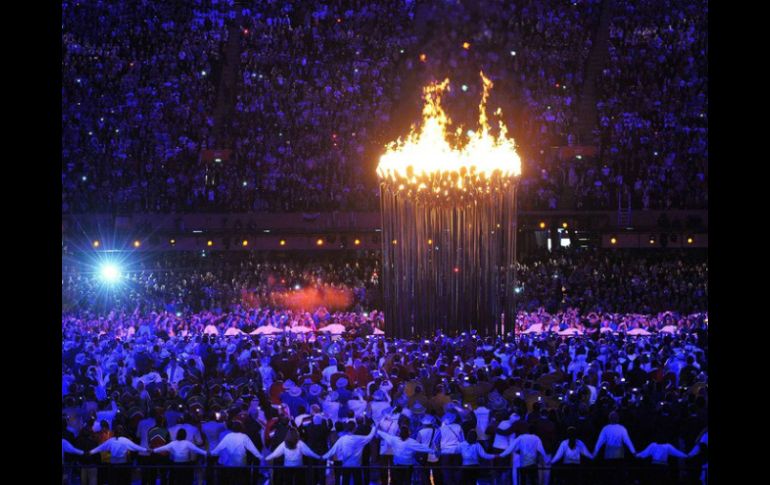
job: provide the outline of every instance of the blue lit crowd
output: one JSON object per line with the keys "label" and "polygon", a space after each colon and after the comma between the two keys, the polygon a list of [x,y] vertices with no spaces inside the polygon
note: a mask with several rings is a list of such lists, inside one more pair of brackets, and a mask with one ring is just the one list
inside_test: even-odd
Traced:
{"label": "blue lit crowd", "polygon": [[[671,254],[648,259],[622,253],[566,253],[520,264],[521,307],[515,328],[496,338],[472,334],[401,340],[382,335],[384,316],[358,299],[376,291],[376,264],[367,261],[290,263],[263,260],[250,253],[217,257],[195,271],[178,269],[193,255],[177,255],[146,262],[144,271],[126,278],[135,278],[132,297],[115,301],[103,311],[92,301],[81,301],[62,313],[62,393],[64,458],[69,477],[111,484],[127,480],[174,480],[178,483],[283,483],[311,479],[314,483],[425,482],[457,484],[475,480],[502,483],[611,483],[607,469],[621,469],[615,479],[701,482],[707,461],[708,314],[705,305],[706,261]],[[318,280],[362,286],[355,308],[337,311],[287,309],[270,303],[269,294],[289,290],[295,281],[307,286]],[[266,300],[237,299],[233,304],[211,292],[194,310],[186,294],[201,276],[209,288],[243,287],[238,280],[248,274]],[[604,288],[629,279],[626,299],[674,306],[686,294],[691,299],[677,311],[622,312],[623,293],[594,296],[589,304],[583,288]],[[98,286],[95,275],[65,273],[64,288],[69,296],[83,291],[83,280]],[[570,288],[559,300],[548,300],[551,291],[534,283],[559,279]],[[604,307],[607,301],[619,302],[617,307]]]}
{"label": "blue lit crowd", "polygon": [[[581,117],[580,96],[586,90],[587,66],[603,4],[597,0],[431,1],[388,0],[374,3],[353,0],[242,2],[219,0],[106,2],[102,0],[68,0],[62,3],[63,213],[128,212],[377,210],[379,195],[373,171],[385,144],[407,133],[411,123],[418,121],[421,86],[448,76],[453,82],[446,103],[452,119],[469,127],[475,121],[481,88],[477,72],[483,70],[494,82],[490,107],[500,106],[522,156],[521,207],[533,209],[579,208],[615,209],[619,198],[637,209],[704,208],[707,202],[706,1],[614,1],[610,12],[608,53],[602,70],[589,76],[595,88],[595,117],[581,135]],[[596,145],[597,155],[554,158],[552,146]],[[230,148],[233,156],[220,164],[202,159],[202,150]],[[232,43],[235,58],[226,60]]]}

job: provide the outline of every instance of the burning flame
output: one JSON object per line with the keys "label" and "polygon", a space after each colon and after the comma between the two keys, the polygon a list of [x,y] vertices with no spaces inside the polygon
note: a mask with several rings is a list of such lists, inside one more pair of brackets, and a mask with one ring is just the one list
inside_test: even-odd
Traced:
{"label": "burning flame", "polygon": [[[467,131],[467,141],[462,147],[452,147],[448,140],[448,128],[451,123],[441,105],[441,95],[448,89],[449,79],[425,87],[422,125],[418,130],[414,125],[405,140],[400,139],[387,145],[385,154],[381,155],[377,172],[382,181],[395,189],[421,192],[425,191],[440,195],[448,196],[450,191],[466,192],[469,190],[487,192],[498,185],[504,185],[521,174],[521,160],[516,151],[514,140],[507,137],[507,126],[499,120],[499,133],[496,137],[491,133],[486,111],[486,103],[493,84],[482,72],[483,92],[479,109],[479,131]],[[459,140],[463,128],[458,128],[455,132]],[[501,116],[499,107],[495,114]]]}

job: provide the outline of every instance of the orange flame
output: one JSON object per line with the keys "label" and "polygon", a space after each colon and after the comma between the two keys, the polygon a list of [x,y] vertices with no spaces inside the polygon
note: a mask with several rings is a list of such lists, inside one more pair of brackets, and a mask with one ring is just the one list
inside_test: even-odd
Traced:
{"label": "orange flame", "polygon": [[[465,192],[470,188],[487,192],[498,182],[504,184],[521,174],[521,162],[513,139],[507,137],[507,128],[500,118],[498,136],[491,134],[486,111],[486,103],[493,84],[482,72],[483,92],[479,109],[479,131],[467,131],[467,142],[461,147],[451,147],[447,135],[451,121],[441,106],[441,96],[448,89],[449,79],[425,86],[422,126],[418,129],[414,125],[407,137],[388,144],[385,152],[380,159],[377,172],[382,181],[402,190],[428,191],[439,195],[443,192],[445,196],[453,189]],[[498,108],[495,115],[501,117],[502,111]],[[456,134],[461,136],[462,128],[457,128]]]}

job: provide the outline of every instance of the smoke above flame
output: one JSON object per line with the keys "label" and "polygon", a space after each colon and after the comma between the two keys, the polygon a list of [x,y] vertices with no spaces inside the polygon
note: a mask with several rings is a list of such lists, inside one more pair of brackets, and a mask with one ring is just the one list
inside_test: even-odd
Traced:
{"label": "smoke above flame", "polygon": [[422,126],[413,126],[409,135],[404,139],[399,139],[387,145],[385,153],[381,156],[377,170],[381,181],[395,191],[406,191],[413,195],[422,195],[436,197],[471,196],[475,192],[488,193],[498,187],[505,187],[521,174],[521,161],[512,138],[507,137],[508,130],[501,118],[501,109],[497,109],[499,131],[496,136],[492,134],[486,112],[486,105],[493,83],[481,72],[483,92],[479,108],[479,126],[477,131],[468,131],[464,136],[462,127],[456,128],[454,139],[458,140],[457,146],[451,146],[449,131],[451,121],[441,106],[441,97],[449,86],[449,79],[426,86],[423,91]]}

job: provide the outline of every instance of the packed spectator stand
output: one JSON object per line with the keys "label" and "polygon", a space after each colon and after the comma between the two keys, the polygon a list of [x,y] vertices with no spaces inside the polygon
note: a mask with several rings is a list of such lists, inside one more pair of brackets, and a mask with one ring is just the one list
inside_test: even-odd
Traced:
{"label": "packed spectator stand", "polygon": [[[471,129],[480,92],[479,71],[483,70],[496,83],[489,106],[500,107],[523,156],[521,208],[617,208],[619,197],[637,209],[702,208],[707,204],[706,1],[630,3],[622,0],[438,2],[240,2],[211,0],[114,3],[84,0],[63,2],[63,119],[62,204],[64,213],[105,212],[278,211],[377,209],[379,197],[373,170],[386,142],[404,135],[411,123],[418,121],[420,88],[430,81],[449,77],[453,82],[447,105],[452,118]],[[597,85],[595,136],[579,140],[577,107],[587,80]],[[603,71],[591,74],[586,67],[603,9],[610,9],[609,44]],[[598,145],[597,155],[559,159],[549,155],[554,146]],[[219,163],[203,162],[200,153],[207,149],[231,149],[232,157]],[[218,93],[222,76],[236,76],[234,97]],[[238,35],[237,59],[225,59],[229,35]]]}

